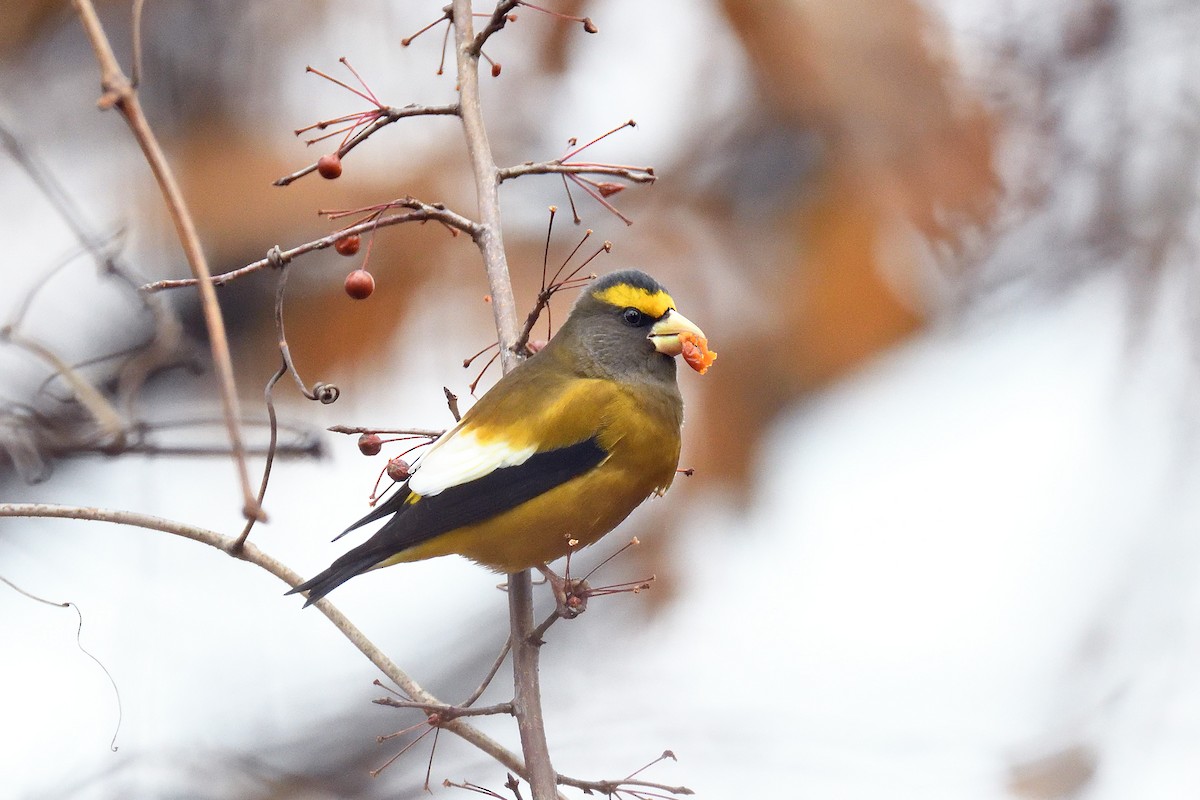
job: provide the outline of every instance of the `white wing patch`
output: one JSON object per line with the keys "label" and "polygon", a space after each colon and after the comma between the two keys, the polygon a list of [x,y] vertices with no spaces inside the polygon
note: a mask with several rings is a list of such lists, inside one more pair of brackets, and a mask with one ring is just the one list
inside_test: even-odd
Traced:
{"label": "white wing patch", "polygon": [[522,464],[538,450],[533,446],[515,450],[508,442],[501,440],[481,443],[474,432],[454,429],[433,445],[420,460],[413,472],[408,484],[411,491],[422,496],[433,496],[453,486],[465,484],[483,477],[498,469]]}

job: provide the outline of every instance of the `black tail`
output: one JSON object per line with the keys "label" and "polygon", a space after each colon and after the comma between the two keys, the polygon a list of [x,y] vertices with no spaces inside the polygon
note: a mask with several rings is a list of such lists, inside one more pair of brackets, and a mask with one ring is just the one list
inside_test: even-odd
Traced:
{"label": "black tail", "polygon": [[325,570],[287,592],[286,594],[309,592],[304,607],[311,605],[348,580],[371,569],[381,561],[381,555],[375,547],[371,547],[368,552],[359,552],[365,550],[369,542],[346,553]]}
{"label": "black tail", "polygon": [[[335,561],[327,569],[284,594],[308,593],[304,607],[308,607],[351,578],[369,570],[393,553],[382,553],[373,537],[365,543],[349,551]],[[364,517],[336,536],[333,541],[361,526],[401,510],[411,493],[406,485]]]}
{"label": "black tail", "polygon": [[336,536],[331,541],[335,542],[347,534],[362,526],[401,510],[412,494],[406,482],[402,487],[393,494],[384,502],[380,504],[369,513],[354,523]]}

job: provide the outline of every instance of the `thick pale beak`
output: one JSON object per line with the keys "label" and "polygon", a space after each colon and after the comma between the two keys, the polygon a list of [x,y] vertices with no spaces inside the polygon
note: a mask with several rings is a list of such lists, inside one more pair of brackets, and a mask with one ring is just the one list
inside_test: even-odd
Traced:
{"label": "thick pale beak", "polygon": [[673,309],[668,312],[666,316],[651,328],[648,337],[658,352],[672,357],[677,356],[682,352],[683,343],[680,339],[680,334],[688,333],[704,339],[704,333],[693,323],[681,314]]}

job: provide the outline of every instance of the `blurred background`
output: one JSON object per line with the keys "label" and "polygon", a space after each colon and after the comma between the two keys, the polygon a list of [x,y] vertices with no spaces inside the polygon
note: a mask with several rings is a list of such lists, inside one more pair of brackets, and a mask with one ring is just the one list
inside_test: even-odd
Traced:
{"label": "blurred background", "polygon": [[[660,180],[611,197],[631,227],[576,191],[582,226],[560,212],[550,259],[561,262],[587,227],[615,246],[592,269],[644,268],[664,282],[721,356],[709,375],[680,374],[688,409],[683,465],[697,470],[586,555],[595,564],[636,534],[643,544],[604,567],[593,584],[658,576],[650,592],[596,600],[583,618],[551,629],[542,664],[551,748],[558,771],[582,778],[621,778],[669,748],[679,757],[642,775],[711,797],[920,798],[1183,798],[1200,794],[1200,524],[1197,390],[1200,212],[1199,6],[1183,0],[608,0],[547,0],[554,10],[592,17],[601,34],[527,9],[486,50],[504,69],[483,88],[493,147],[502,165],[550,158],[633,117],[639,124],[589,150],[594,160],[653,165]],[[373,705],[375,669],[323,619],[263,572],[177,537],[92,523],[0,519],[0,575],[35,594],[83,608],[82,641],[121,687],[121,726],[108,680],[75,645],[76,618],[0,586],[0,766],[5,796],[28,798],[360,798],[422,796],[429,739],[372,779],[406,739],[375,742],[417,718]],[[227,456],[169,455],[223,445],[203,328],[190,289],[140,298],[131,285],[188,272],[147,168],[119,115],[97,112],[98,68],[68,3],[16,0],[0,19],[0,326],[0,499],[135,509],[235,534],[242,526],[234,472]],[[336,60],[345,55],[385,104],[450,103],[455,79],[436,75],[443,29],[399,43],[441,14],[441,3],[158,0],[145,8],[142,98],[189,198],[215,272],[334,231],[316,212],[414,196],[474,214],[460,129],[441,117],[400,121],[351,153],[337,182],[310,176],[283,190],[270,184],[333,147],[305,147],[291,131],[364,106],[304,66],[348,77]],[[255,543],[307,576],[345,549],[327,540],[359,515],[391,448],[372,460],[327,425],[446,427],[445,385],[467,403],[481,364],[460,365],[494,336],[478,254],[470,242],[429,224],[381,230],[369,257],[379,288],[368,301],[350,301],[341,281],[363,258],[314,253],[293,266],[286,306],[289,345],[302,376],[342,387],[336,405],[309,404],[283,383],[277,393],[290,456],[276,466]],[[506,605],[493,575],[455,558],[365,575],[331,598],[413,677],[445,700],[466,697],[506,638]],[[262,388],[276,367],[272,276],[261,274],[220,289],[252,445],[264,445]],[[561,181],[547,175],[504,185],[509,260],[522,309],[538,290],[548,205],[568,209]],[[466,795],[440,782],[465,779],[503,793],[504,770],[452,737],[441,737],[430,773],[435,796]],[[99,4],[119,56],[129,65],[130,7]],[[57,377],[47,352],[68,365],[105,403]],[[482,726],[515,748],[513,727],[492,721]],[[506,698],[503,676],[484,698]]]}

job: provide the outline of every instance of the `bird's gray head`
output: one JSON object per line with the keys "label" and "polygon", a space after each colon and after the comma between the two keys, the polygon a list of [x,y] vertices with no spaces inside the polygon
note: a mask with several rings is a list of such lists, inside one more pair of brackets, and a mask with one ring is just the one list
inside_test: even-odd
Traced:
{"label": "bird's gray head", "polygon": [[568,319],[554,339],[558,346],[568,348],[578,370],[584,374],[627,381],[675,382],[676,374],[675,356],[681,352],[680,333],[690,333],[701,336],[702,332],[676,310],[674,301],[665,288],[650,276],[638,270],[624,270],[602,276],[583,290]]}

